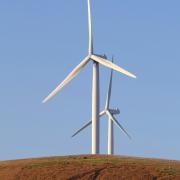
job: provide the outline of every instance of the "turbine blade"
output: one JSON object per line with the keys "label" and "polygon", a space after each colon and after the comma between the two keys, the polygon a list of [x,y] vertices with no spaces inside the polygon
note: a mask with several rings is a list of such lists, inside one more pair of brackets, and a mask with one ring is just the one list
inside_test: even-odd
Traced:
{"label": "turbine blade", "polygon": [[112,81],[113,71],[111,68],[111,72],[110,77],[108,90],[107,95],[106,102],[105,109],[109,109],[110,100],[111,96],[112,85]]}
{"label": "turbine blade", "polygon": [[115,117],[108,111],[107,112],[109,116],[116,125],[130,138],[128,139],[133,139],[131,137],[121,124],[117,121]]}
{"label": "turbine blade", "polygon": [[95,55],[91,55],[91,59],[107,67],[117,71],[130,77],[135,78],[137,77],[133,74],[122,68],[111,62],[110,61],[103,58]]}
{"label": "turbine blade", "polygon": [[[92,124],[92,120],[87,123],[81,128],[72,135],[72,137],[74,137],[86,128]],[[99,115],[101,118],[105,113],[105,111],[102,111]]]}
{"label": "turbine blade", "polygon": [[55,88],[43,101],[44,104],[46,102],[50,99],[56,94],[67,84],[78,74],[83,67],[87,64],[90,59],[89,60],[89,56],[88,56],[83,60],[82,60],[80,64],[75,67],[71,73],[69,73],[69,75]]}
{"label": "turbine blade", "polygon": [[91,7],[90,0],[88,0],[88,24],[89,38],[89,54],[92,54],[93,52],[93,43],[92,28],[92,24],[91,11]]}
{"label": "turbine blade", "polygon": [[92,120],[90,121],[77,131],[71,136],[74,137],[87,127],[92,124]]}
{"label": "turbine blade", "polygon": [[102,117],[105,113],[104,109],[103,112],[102,110],[99,114],[99,117]]}

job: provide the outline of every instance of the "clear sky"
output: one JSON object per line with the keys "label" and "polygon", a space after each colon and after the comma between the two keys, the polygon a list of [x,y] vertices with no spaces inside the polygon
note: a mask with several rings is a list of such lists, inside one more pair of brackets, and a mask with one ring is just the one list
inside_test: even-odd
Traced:
{"label": "clear sky", "polygon": [[[29,157],[74,154],[86,154],[91,153],[91,128],[78,135],[75,139],[71,139],[71,134],[91,118],[91,85],[92,67],[91,63],[67,86],[54,98],[45,105],[41,103],[43,98],[60,83],[63,79],[80,61],[86,55],[88,47],[87,16],[87,0],[79,0],[73,1],[63,0],[59,1],[37,0],[26,1],[22,0],[14,1],[0,0],[0,128],[0,159],[12,159]],[[92,0],[93,27],[95,52],[101,54],[106,53],[108,57],[115,56],[115,62],[138,76],[137,80],[132,79],[118,73],[114,73],[111,107],[117,107],[121,108],[121,113],[117,118],[133,137],[132,142],[117,128],[115,128],[115,153],[123,155],[152,157],[176,159],[180,159],[180,55],[180,0],[153,0],[149,1],[139,0],[134,1],[130,0],[98,1]],[[101,110],[104,106],[110,70],[101,66],[100,70],[101,100]],[[107,118],[102,118],[101,123],[101,153],[107,153]]]}

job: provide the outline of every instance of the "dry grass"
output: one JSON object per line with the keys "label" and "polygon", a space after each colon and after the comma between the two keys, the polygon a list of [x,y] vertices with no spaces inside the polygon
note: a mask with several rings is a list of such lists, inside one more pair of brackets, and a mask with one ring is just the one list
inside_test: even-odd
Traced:
{"label": "dry grass", "polygon": [[176,161],[155,159],[140,158],[117,156],[110,156],[102,155],[98,156],[86,155],[82,155],[80,156],[52,157],[46,158],[28,159],[8,161],[0,161],[0,180],[37,180],[46,179],[50,180],[52,179],[56,180],[57,179],[61,180],[66,179],[72,180],[77,179],[107,179],[116,180],[123,179],[144,180],[148,179],[152,180],[159,179],[175,179],[180,180],[180,161]]}

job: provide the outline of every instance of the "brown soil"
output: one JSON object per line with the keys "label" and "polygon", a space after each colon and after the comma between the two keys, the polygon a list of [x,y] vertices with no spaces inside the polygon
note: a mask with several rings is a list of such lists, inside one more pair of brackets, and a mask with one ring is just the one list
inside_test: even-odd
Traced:
{"label": "brown soil", "polygon": [[0,161],[0,180],[74,180],[78,179],[91,180],[97,179],[98,180],[155,180],[169,180],[173,179],[180,180],[180,161],[165,160],[155,159],[137,158],[117,156],[110,156],[102,155],[98,156],[86,155],[79,156],[55,157],[46,158],[30,159],[21,160],[5,161]]}

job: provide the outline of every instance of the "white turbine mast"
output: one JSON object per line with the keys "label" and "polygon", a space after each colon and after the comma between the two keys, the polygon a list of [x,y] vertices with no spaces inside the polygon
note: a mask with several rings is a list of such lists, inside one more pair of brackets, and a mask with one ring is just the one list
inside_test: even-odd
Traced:
{"label": "white turbine mast", "polygon": [[93,69],[92,96],[92,154],[99,154],[99,64],[103,65],[107,67],[115,70],[121,73],[136,79],[136,76],[124,69],[116,65],[109,61],[103,56],[98,55],[94,54],[93,49],[93,44],[92,29],[91,10],[90,0],[88,0],[88,20],[89,40],[89,48],[87,56],[74,68],[58,86],[43,100],[43,104],[49,100],[56,94],[66,85],[78,74],[89,61],[93,61]]}
{"label": "white turbine mast", "polygon": [[[131,137],[119,122],[115,119],[114,115],[120,114],[120,110],[118,108],[112,109],[110,109],[110,103],[112,88],[112,82],[113,74],[113,70],[111,70],[110,78],[109,83],[107,94],[105,106],[104,110],[99,114],[99,118],[100,118],[105,115],[109,116],[108,117],[108,155],[113,155],[114,153],[114,122],[131,140]],[[71,136],[74,137],[86,128],[92,124],[92,120],[90,120],[90,121],[77,131]]]}

